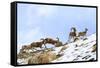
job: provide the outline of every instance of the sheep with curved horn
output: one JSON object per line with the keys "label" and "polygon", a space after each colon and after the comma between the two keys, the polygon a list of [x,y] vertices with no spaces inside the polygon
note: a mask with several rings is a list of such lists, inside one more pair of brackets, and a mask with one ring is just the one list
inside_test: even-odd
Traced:
{"label": "sheep with curved horn", "polygon": [[69,38],[68,41],[71,41],[71,39],[74,40],[77,35],[76,33],[76,29],[77,28],[73,27],[72,26],[71,31],[69,34]]}
{"label": "sheep with curved horn", "polygon": [[40,39],[44,41],[44,45],[47,44],[51,44],[55,46],[56,47],[62,46],[64,44],[60,41],[59,40],[58,36],[56,39],[58,40],[55,40],[51,38],[47,38],[43,39],[44,38]]}
{"label": "sheep with curved horn", "polygon": [[57,41],[55,45],[57,47],[62,46],[64,44],[58,39],[60,38],[56,37]]}
{"label": "sheep with curved horn", "polygon": [[86,35],[88,30],[89,29],[85,28],[85,31],[81,32],[78,33],[78,37],[83,37],[83,39]]}

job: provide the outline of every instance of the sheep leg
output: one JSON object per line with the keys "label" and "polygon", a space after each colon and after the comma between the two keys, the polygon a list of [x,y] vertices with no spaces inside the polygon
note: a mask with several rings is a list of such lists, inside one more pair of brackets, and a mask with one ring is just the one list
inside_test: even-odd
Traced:
{"label": "sheep leg", "polygon": [[71,39],[71,43],[74,42],[74,35]]}
{"label": "sheep leg", "polygon": [[45,49],[47,49],[46,45],[44,43]]}
{"label": "sheep leg", "polygon": [[78,37],[74,36],[73,38],[73,42],[75,42],[75,39]]}

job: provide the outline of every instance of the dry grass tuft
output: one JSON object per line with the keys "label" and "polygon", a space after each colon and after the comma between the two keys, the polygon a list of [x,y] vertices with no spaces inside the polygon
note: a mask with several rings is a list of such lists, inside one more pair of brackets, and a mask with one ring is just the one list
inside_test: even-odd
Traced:
{"label": "dry grass tuft", "polygon": [[28,64],[36,64],[43,63],[41,64],[45,63],[49,63],[53,60],[56,59],[56,54],[51,52],[51,51],[47,52],[44,52],[40,54],[34,56],[29,59]]}

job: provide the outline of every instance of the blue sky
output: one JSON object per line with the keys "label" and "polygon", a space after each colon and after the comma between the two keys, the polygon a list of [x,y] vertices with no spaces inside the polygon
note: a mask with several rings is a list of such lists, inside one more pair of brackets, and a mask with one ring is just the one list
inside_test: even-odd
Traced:
{"label": "blue sky", "polygon": [[80,31],[84,31],[85,28],[88,28],[88,35],[92,34],[96,32],[96,8],[77,7],[65,6],[54,6],[50,5],[52,6],[45,5],[27,4],[23,4],[19,3],[17,8],[18,10],[17,16],[18,18],[18,25],[17,23],[18,27],[18,41],[17,41],[19,48],[22,45],[26,44],[30,44],[31,42],[40,40],[40,38],[44,38],[49,37],[56,39],[54,38],[59,37],[62,42],[66,42],[68,39],[68,37],[70,30],[71,27],[76,27],[78,32]]}

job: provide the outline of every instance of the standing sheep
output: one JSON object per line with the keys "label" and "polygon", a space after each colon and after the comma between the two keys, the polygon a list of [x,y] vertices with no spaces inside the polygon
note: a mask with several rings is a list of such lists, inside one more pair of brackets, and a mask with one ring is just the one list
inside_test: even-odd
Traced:
{"label": "standing sheep", "polygon": [[88,30],[89,29],[85,28],[85,31],[81,32],[78,33],[78,37],[83,37],[83,39],[86,35]]}
{"label": "standing sheep", "polygon": [[73,28],[72,26],[71,31],[69,34],[69,40],[68,38],[69,41],[73,40],[73,42],[76,36],[77,36],[76,32],[76,28],[74,26]]}

